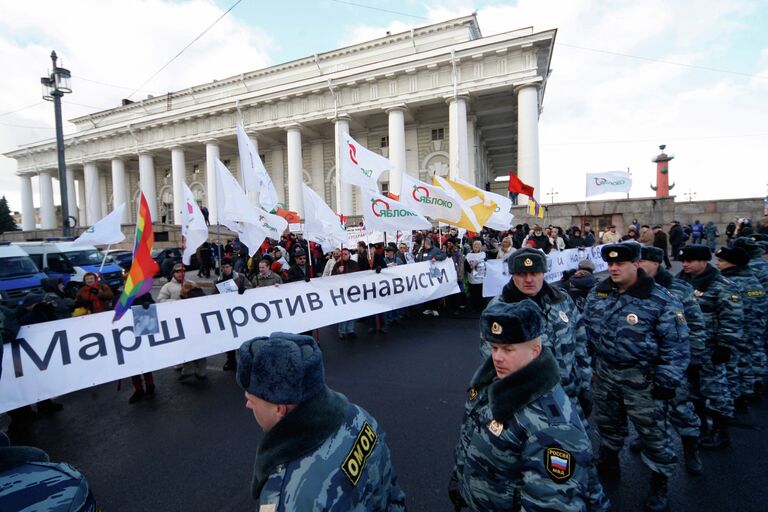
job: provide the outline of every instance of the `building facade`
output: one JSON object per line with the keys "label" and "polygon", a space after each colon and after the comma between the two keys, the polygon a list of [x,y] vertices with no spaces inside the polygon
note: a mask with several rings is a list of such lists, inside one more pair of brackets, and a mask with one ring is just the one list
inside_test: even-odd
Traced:
{"label": "building facade", "polygon": [[[464,179],[484,189],[497,176],[515,170],[524,182],[539,188],[539,158],[538,125],[556,31],[534,32],[531,27],[482,38],[475,15],[419,28],[171,93],[73,119],[77,131],[65,137],[68,209],[81,226],[91,225],[124,201],[128,204],[123,223],[133,222],[139,190],[144,191],[154,220],[178,224],[182,183],[187,183],[201,205],[208,207],[212,224],[216,223],[214,160],[218,157],[238,178],[239,166],[235,126],[241,122],[258,150],[285,206],[304,215],[300,184],[307,183],[339,213],[354,215],[361,211],[358,192],[338,180],[338,140],[346,132],[363,145],[392,159],[394,172],[384,174],[379,181],[383,191],[400,194],[399,170],[427,181],[434,174]],[[5,155],[16,160],[22,189],[22,229],[34,230],[33,177],[40,189],[39,219],[43,230],[58,226],[53,193],[57,172],[55,139],[21,147]]]}

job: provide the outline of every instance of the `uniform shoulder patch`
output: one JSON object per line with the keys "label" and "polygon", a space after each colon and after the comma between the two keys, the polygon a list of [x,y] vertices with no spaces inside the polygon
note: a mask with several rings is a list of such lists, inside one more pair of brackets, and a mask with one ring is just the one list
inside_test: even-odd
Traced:
{"label": "uniform shoulder patch", "polygon": [[745,293],[749,297],[760,297],[764,295],[764,291],[759,289],[755,290],[750,290]]}
{"label": "uniform shoulder patch", "polygon": [[545,465],[547,472],[552,480],[557,483],[566,483],[572,476],[574,463],[572,454],[568,451],[557,447],[548,447],[545,452]]}
{"label": "uniform shoulder patch", "polygon": [[368,458],[373,451],[378,439],[378,435],[367,421],[363,425],[350,451],[345,458],[341,467],[342,470],[354,487],[359,481]]}
{"label": "uniform shoulder patch", "polygon": [[687,322],[685,317],[683,311],[679,310],[675,310],[675,313],[677,320],[678,323],[682,324]]}
{"label": "uniform shoulder patch", "polygon": [[729,299],[730,301],[736,303],[740,302],[740,298],[739,294],[733,293],[731,293]]}
{"label": "uniform shoulder patch", "polygon": [[599,297],[604,298],[609,297],[609,293],[605,292],[596,292],[596,296]]}

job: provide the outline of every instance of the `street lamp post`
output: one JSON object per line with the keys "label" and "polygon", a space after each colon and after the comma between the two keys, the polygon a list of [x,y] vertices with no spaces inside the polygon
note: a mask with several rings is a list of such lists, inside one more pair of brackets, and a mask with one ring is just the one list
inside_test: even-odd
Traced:
{"label": "street lamp post", "polygon": [[52,50],[51,57],[53,68],[49,76],[40,78],[43,89],[43,99],[54,103],[58,165],[58,177],[60,186],[62,225],[62,235],[66,237],[70,236],[67,184],[61,107],[61,99],[64,94],[72,92],[71,85],[71,74],[69,70],[57,66],[57,53]]}

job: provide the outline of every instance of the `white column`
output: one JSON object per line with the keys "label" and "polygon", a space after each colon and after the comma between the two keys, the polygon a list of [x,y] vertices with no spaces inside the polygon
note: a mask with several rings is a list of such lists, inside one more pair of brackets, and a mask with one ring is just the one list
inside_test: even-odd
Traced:
{"label": "white column", "polygon": [[272,155],[271,172],[272,170],[272,180],[278,195],[278,198],[281,203],[285,204],[285,181],[283,147],[278,146],[273,148]]}
{"label": "white column", "polygon": [[466,179],[468,166],[467,130],[466,97],[462,96],[454,98],[452,97],[447,100],[449,104],[449,178],[454,179],[459,178]]}
{"label": "white column", "polygon": [[206,147],[206,167],[207,207],[209,211],[209,221],[212,226],[218,224],[216,186],[216,175],[215,164],[216,160],[220,158],[220,151],[218,141],[214,140],[205,141]]}
{"label": "white column", "polygon": [[393,165],[393,169],[389,170],[389,193],[399,196],[401,192],[402,180],[402,175],[406,170],[405,124],[404,116],[405,110],[405,106],[397,106],[387,110],[388,118],[389,152],[389,158]]}
{"label": "white column", "polygon": [[99,174],[97,165],[93,162],[84,163],[85,198],[86,206],[86,225],[91,226],[101,218],[101,213],[99,185]]}
{"label": "white column", "polygon": [[474,116],[468,116],[467,121],[467,134],[468,164],[466,177],[461,177],[473,185],[477,186],[480,181],[483,189],[484,187],[484,180],[478,180],[477,169],[478,154],[477,145],[476,120]]}
{"label": "white column", "polygon": [[84,177],[85,176],[78,178],[76,182],[79,200],[78,222],[79,226],[83,226],[87,225],[86,197],[85,188],[85,182]]}
{"label": "white column", "polygon": [[322,140],[316,140],[311,142],[311,169],[312,189],[323,199],[325,199],[324,170],[324,148]]}
{"label": "white column", "polygon": [[101,218],[105,217],[109,212],[109,202],[107,180],[105,174],[99,173],[99,188],[100,208]]}
{"label": "white column", "polygon": [[335,184],[336,188],[337,212],[347,216],[353,214],[353,204],[352,185],[342,182],[340,178],[340,151],[347,148],[342,148],[343,140],[343,134],[349,134],[349,123],[350,117],[343,115],[338,117],[334,120],[335,136],[335,159],[336,177]]}
{"label": "white column", "polygon": [[182,185],[185,181],[186,170],[185,167],[185,156],[183,147],[176,146],[171,148],[172,154],[172,179],[173,201],[173,224],[180,225],[181,218],[181,211],[183,204],[183,189]]}
{"label": "white column", "polygon": [[33,191],[32,187],[31,176],[27,175],[20,175],[21,187],[22,219],[22,231],[31,231],[35,229],[36,225],[33,197]]}
{"label": "white column", "polygon": [[157,203],[157,198],[156,179],[153,158],[152,154],[148,152],[143,152],[139,154],[139,182],[140,188],[144,195],[148,205],[153,222],[159,222]]}
{"label": "white column", "polygon": [[50,173],[44,171],[39,173],[38,178],[39,182],[40,204],[40,211],[41,225],[42,229],[53,229],[57,226],[53,194],[52,177]]}
{"label": "white column", "polygon": [[128,204],[127,193],[126,179],[125,162],[120,158],[113,158],[111,162],[112,170],[113,205],[113,209],[118,208],[122,203],[126,203],[127,208],[126,209],[121,220],[121,224],[128,224],[130,208]]}
{"label": "white column", "polygon": [[533,187],[538,200],[541,201],[539,148],[538,125],[539,112],[538,97],[538,84],[531,84],[517,88],[518,110],[518,128],[517,145],[518,163],[517,176],[525,183]]}
{"label": "white column", "polygon": [[68,210],[69,216],[79,219],[78,212],[78,208],[76,199],[75,178],[73,169],[67,167],[65,172],[67,187],[67,200]]}
{"label": "white column", "polygon": [[287,134],[288,174],[288,195],[289,209],[296,212],[301,216],[304,217],[302,187],[303,179],[303,163],[302,150],[301,127],[294,125],[286,128]]}

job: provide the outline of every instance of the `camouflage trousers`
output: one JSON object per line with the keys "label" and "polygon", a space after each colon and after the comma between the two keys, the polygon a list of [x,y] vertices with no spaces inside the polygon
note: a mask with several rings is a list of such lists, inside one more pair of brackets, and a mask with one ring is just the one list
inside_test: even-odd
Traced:
{"label": "camouflage trousers", "polygon": [[699,417],[696,412],[690,396],[688,383],[686,380],[682,385],[677,388],[675,398],[669,403],[669,414],[670,422],[680,436],[684,436],[699,437],[700,433],[701,422]]}
{"label": "camouflage trousers", "polygon": [[669,476],[674,473],[677,457],[672,442],[672,431],[669,419],[669,404],[651,398],[651,370],[631,367],[621,368],[604,361],[598,355],[596,359],[595,380],[593,384],[593,396],[596,408],[595,423],[603,446],[614,451],[621,451],[628,433],[627,417],[633,422],[643,446],[641,454],[642,461],[653,471]]}
{"label": "camouflage trousers", "polygon": [[725,364],[714,365],[711,361],[711,354],[708,353],[704,359],[706,361],[702,366],[700,373],[700,378],[698,383],[692,383],[690,393],[693,400],[703,402],[709,410],[730,418],[734,416],[734,409],[733,398],[729,389],[729,385],[727,371]]}
{"label": "camouflage trousers", "polygon": [[729,389],[734,400],[741,395],[752,395],[755,381],[753,355],[756,343],[740,344],[738,349],[732,352],[731,358],[726,365],[726,370]]}

